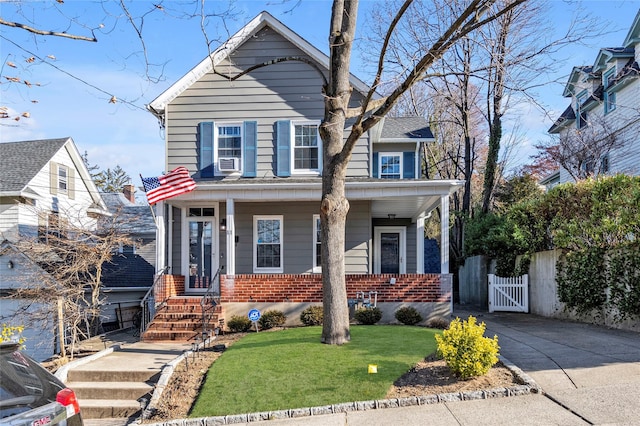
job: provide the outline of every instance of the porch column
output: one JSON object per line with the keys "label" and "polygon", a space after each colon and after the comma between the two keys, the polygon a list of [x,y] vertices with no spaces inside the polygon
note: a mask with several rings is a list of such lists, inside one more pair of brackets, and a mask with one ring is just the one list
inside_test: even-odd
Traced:
{"label": "porch column", "polygon": [[165,205],[164,201],[160,201],[155,204],[155,208],[156,240],[156,274],[160,272],[166,266],[165,249],[166,240],[165,229],[165,219],[164,217]]}
{"label": "porch column", "polygon": [[227,199],[226,202],[226,265],[223,273],[227,275],[235,275],[235,227],[234,220],[235,216],[234,201],[233,199]]}
{"label": "porch column", "polygon": [[449,221],[450,217],[449,210],[449,195],[441,195],[441,245],[440,243],[441,251],[441,274],[449,274]]}
{"label": "porch column", "polygon": [[424,226],[425,214],[423,213],[419,215],[419,216],[416,222],[416,262],[417,268],[416,273],[420,274],[424,274],[424,242],[425,238],[424,233]]}

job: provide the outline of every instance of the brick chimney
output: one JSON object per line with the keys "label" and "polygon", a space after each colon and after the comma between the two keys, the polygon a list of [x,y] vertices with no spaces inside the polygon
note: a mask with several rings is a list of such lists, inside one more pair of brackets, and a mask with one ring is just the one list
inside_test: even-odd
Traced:
{"label": "brick chimney", "polygon": [[124,185],[122,191],[124,195],[130,202],[135,204],[135,186],[131,184],[126,184],[128,185]]}

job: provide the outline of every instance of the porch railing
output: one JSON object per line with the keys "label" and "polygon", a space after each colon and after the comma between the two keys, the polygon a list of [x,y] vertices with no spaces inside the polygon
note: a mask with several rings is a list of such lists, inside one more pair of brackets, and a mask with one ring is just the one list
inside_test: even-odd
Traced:
{"label": "porch railing", "polygon": [[[215,308],[218,304],[220,300],[220,274],[224,267],[225,266],[220,266],[211,280],[210,284],[200,302],[202,313],[202,337],[204,342],[210,336],[212,329],[210,323],[215,311]],[[215,333],[215,328],[213,330]]]}
{"label": "porch railing", "polygon": [[170,268],[169,266],[165,266],[157,275],[152,285],[143,298],[140,303],[141,310],[140,315],[140,336],[145,332],[152,320],[156,312],[157,307],[155,295],[158,284],[162,279],[163,275],[167,274]]}

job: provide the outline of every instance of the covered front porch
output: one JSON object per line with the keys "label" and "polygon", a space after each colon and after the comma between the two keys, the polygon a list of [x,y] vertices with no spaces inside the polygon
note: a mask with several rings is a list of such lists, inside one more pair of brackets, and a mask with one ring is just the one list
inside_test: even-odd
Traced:
{"label": "covered front porch", "polygon": [[[322,272],[318,257],[323,243],[317,239],[319,222],[318,215],[321,186],[320,180],[268,180],[250,181],[223,181],[199,183],[196,190],[172,199],[157,208],[159,226],[158,243],[158,265],[167,265],[171,273],[161,278],[162,290],[157,289],[155,298],[158,303],[171,297],[189,296],[200,297],[207,292],[215,295],[221,306],[220,319],[238,315],[245,316],[250,309],[277,309],[286,313],[290,325],[295,325],[301,311],[311,304],[322,304]],[[448,316],[451,310],[452,280],[449,271],[449,195],[463,185],[461,181],[396,180],[363,179],[347,181],[346,194],[351,206],[347,222],[345,253],[346,282],[348,298],[354,301],[360,293],[375,295],[383,314],[383,322],[393,322],[397,307],[410,305],[419,310],[426,321],[436,316]],[[425,274],[424,244],[424,220],[436,207],[441,210],[440,272],[435,274]],[[262,239],[270,241],[271,255],[265,268],[259,252]],[[263,218],[270,227],[262,234]]]}

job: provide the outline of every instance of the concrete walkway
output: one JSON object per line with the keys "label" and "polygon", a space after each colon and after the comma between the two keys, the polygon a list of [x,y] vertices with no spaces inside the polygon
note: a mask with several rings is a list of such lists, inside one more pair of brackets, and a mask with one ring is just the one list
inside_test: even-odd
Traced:
{"label": "concrete walkway", "polygon": [[[543,390],[541,394],[457,402],[450,402],[410,407],[353,411],[345,413],[246,423],[247,426],[266,424],[277,426],[299,425],[306,426],[436,425],[640,425],[640,334],[620,331],[578,323],[554,320],[527,314],[503,313],[489,313],[457,306],[454,315],[465,319],[471,314],[487,324],[487,336],[498,335],[501,355],[516,365],[536,381]],[[184,426],[206,424],[201,420],[187,420],[183,419],[163,424]]]}

